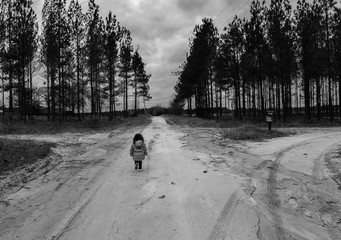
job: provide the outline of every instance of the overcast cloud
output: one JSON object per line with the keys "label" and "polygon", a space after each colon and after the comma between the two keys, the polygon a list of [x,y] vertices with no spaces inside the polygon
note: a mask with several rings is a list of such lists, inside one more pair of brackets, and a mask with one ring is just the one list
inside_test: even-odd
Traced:
{"label": "overcast cloud", "polygon": [[[174,94],[173,88],[177,79],[171,73],[178,70],[180,65],[184,62],[190,37],[195,25],[200,24],[203,17],[212,17],[218,29],[221,29],[229,23],[234,15],[242,17],[247,15],[250,8],[251,0],[242,1],[234,0],[126,0],[98,0],[94,2],[99,5],[102,17],[105,18],[110,10],[114,13],[122,26],[124,26],[131,31],[134,47],[140,45],[140,53],[145,63],[147,72],[152,75],[150,82],[150,93],[152,98],[147,106],[161,105],[167,107]],[[38,0],[33,5],[37,13],[38,21],[41,17],[41,9],[45,0]],[[80,1],[84,13],[87,9],[87,1]],[[66,2],[69,4],[70,0]]]}

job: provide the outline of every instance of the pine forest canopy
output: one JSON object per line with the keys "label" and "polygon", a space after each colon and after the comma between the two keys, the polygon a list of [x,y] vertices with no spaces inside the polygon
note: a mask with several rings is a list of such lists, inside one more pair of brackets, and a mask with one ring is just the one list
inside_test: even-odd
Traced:
{"label": "pine forest canopy", "polygon": [[287,121],[295,116],[304,115],[308,121],[314,116],[318,119],[328,117],[331,121],[341,116],[341,10],[334,0],[315,0],[311,1],[299,0],[294,10],[289,0],[271,0],[270,4],[257,0],[253,0],[250,9],[250,19],[242,19],[236,16],[220,34],[210,18],[204,18],[201,24],[195,26],[189,45],[189,54],[177,73],[178,80],[174,88],[176,93],[171,105],[175,109],[182,109],[186,104],[189,114],[195,111],[196,116],[207,118],[219,117],[232,110],[237,120],[247,117],[263,119],[269,109],[274,111],[276,118]]}
{"label": "pine forest canopy", "polygon": [[[38,34],[38,24],[36,14],[32,8],[33,0],[1,0],[0,5],[0,68],[3,118],[7,110],[10,121],[18,113],[25,122],[35,113],[42,111],[42,106],[47,106],[47,117],[53,121],[57,119],[61,121],[66,118],[67,114],[76,114],[80,121],[86,110],[90,108],[92,117],[107,111],[111,121],[117,114],[116,106],[119,98],[122,98],[124,116],[128,116],[128,94],[133,93],[134,101],[134,115],[138,114],[138,101],[148,101],[151,97],[149,93],[149,80],[152,76],[146,72],[143,59],[139,52],[139,47],[134,48],[129,30],[122,26],[114,14],[110,11],[104,20],[99,13],[99,7],[94,0],[88,0],[88,10],[84,14],[80,2],[72,0],[67,7],[66,0],[45,0],[42,12],[41,28]],[[46,79],[44,86],[34,86],[33,75],[39,73]],[[8,99],[8,106],[5,106],[5,94]]]}

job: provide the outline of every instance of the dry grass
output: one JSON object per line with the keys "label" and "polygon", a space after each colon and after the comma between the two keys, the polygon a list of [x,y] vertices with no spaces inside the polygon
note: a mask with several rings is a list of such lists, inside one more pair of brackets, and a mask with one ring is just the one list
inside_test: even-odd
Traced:
{"label": "dry grass", "polygon": [[[111,131],[119,128],[128,128],[136,126],[148,124],[151,120],[149,116],[145,115],[138,116],[140,117],[122,118],[117,118],[112,121],[104,120],[93,120],[89,119],[81,122],[73,121],[58,123],[52,123],[44,119],[37,119],[26,124],[20,121],[9,122],[4,120],[0,121],[0,134],[38,134],[36,135],[45,134],[53,134],[70,132],[75,133],[95,133],[105,131]],[[15,171],[21,167],[33,164],[39,160],[45,158],[50,152],[51,147],[55,147],[55,143],[45,142],[39,142],[27,140],[19,140],[1,139],[0,137],[0,175],[10,171]]]}
{"label": "dry grass", "polygon": [[261,140],[274,138],[279,137],[287,136],[294,133],[290,132],[285,132],[277,130],[267,130],[267,123],[261,122],[241,121],[237,121],[232,119],[228,119],[224,118],[215,120],[196,118],[197,117],[187,117],[183,116],[167,115],[166,118],[167,123],[171,125],[178,125],[186,127],[199,128],[219,128],[223,129],[223,138],[228,138],[234,140]]}
{"label": "dry grass", "polygon": [[21,121],[14,121],[10,122],[7,120],[0,119],[0,134],[52,134],[68,132],[89,132],[93,131],[95,132],[102,131],[113,130],[119,127],[128,127],[147,124],[150,122],[150,117],[147,115],[142,115],[138,117],[121,118],[117,118],[110,121],[106,118],[100,119],[94,118],[96,119],[85,119],[79,122],[73,119],[59,123],[58,121],[54,122],[49,121],[45,118],[37,118],[30,121],[26,124]]}
{"label": "dry grass", "polygon": [[277,130],[270,130],[253,126],[243,126],[241,127],[235,128],[223,131],[223,138],[228,138],[234,140],[261,140],[274,138],[287,136],[293,133],[279,131]]}
{"label": "dry grass", "polygon": [[44,158],[51,153],[50,152],[51,147],[55,147],[55,143],[41,142],[34,141],[28,140],[18,140],[4,139],[0,139],[0,174],[17,169],[18,168],[25,165],[29,165],[34,163],[38,160]]}
{"label": "dry grass", "polygon": [[238,123],[225,119],[218,119],[214,120],[210,119],[205,119],[194,117],[189,117],[173,115],[165,115],[165,118],[168,124],[173,125],[177,125],[196,128],[196,127],[211,128],[224,128],[233,127],[237,125]]}
{"label": "dry grass", "polygon": [[[172,125],[173,124],[190,127],[202,127],[225,128],[232,128],[246,126],[254,126],[262,128],[266,128],[268,127],[267,123],[262,120],[264,119],[255,119],[246,117],[242,120],[237,120],[232,116],[224,116],[219,119],[205,119],[194,117],[183,116],[173,115],[166,115],[167,122]],[[272,123],[273,128],[295,128],[324,127],[341,127],[341,121],[338,117],[332,122],[329,121],[329,119],[321,119],[319,122],[315,119],[308,121],[303,117],[296,117],[286,122],[278,120]]]}

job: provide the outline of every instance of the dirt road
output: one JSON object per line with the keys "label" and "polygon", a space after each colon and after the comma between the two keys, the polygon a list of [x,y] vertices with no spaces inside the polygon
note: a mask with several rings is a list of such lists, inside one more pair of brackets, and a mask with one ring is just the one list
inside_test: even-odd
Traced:
{"label": "dirt road", "polygon": [[[186,129],[168,125],[163,117],[154,117],[148,127],[89,135],[62,135],[58,141],[64,140],[69,143],[56,150],[60,164],[41,177],[24,184],[13,192],[6,194],[0,202],[0,239],[124,239],[194,239],[240,239],[244,240],[265,239],[341,239],[340,226],[341,222],[340,205],[341,162],[340,156],[341,134],[340,129],[314,130],[304,134],[265,142],[237,142],[221,139],[218,129]],[[143,172],[135,172],[129,152],[132,137],[137,132],[142,132],[148,146],[149,155],[143,163]],[[74,148],[75,142],[83,147]]]}

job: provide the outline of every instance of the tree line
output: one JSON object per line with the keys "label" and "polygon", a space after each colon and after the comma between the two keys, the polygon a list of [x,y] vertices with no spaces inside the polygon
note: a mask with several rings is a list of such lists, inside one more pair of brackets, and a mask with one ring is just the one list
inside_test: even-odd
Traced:
{"label": "tree line", "polygon": [[[51,121],[64,120],[69,113],[76,114],[80,121],[89,108],[93,118],[107,111],[110,120],[116,117],[118,99],[122,98],[124,116],[128,116],[128,96],[133,91],[134,103],[134,114],[137,114],[138,103],[139,99],[146,101],[150,99],[149,88],[149,80],[152,76],[146,72],[144,61],[139,52],[138,46],[134,49],[130,31],[119,23],[115,15],[110,10],[104,20],[99,13],[99,7],[94,0],[88,0],[88,9],[84,14],[80,3],[76,0],[71,0],[70,4],[66,6],[66,0],[45,0],[42,11],[41,32],[38,31],[38,23],[36,15],[32,7],[33,0],[1,0],[0,5],[0,69],[3,117],[7,110],[10,121],[17,112],[25,122],[33,116],[34,111],[43,105],[47,106],[47,116]],[[43,86],[35,86],[33,78],[34,74],[41,74],[45,80]],[[9,106],[4,106],[7,101]]]}
{"label": "tree line", "polygon": [[250,7],[250,19],[235,17],[220,34],[212,19],[205,17],[200,25],[195,26],[189,45],[189,52],[185,61],[177,72],[178,80],[175,87],[176,94],[171,104],[174,108],[180,108],[186,105],[190,113],[194,111],[197,116],[207,118],[219,117],[228,109],[233,110],[234,115],[238,120],[247,117],[263,119],[269,110],[273,111],[278,119],[286,121],[295,116],[300,115],[305,116],[308,121],[313,117],[320,119],[327,116],[332,122],[336,117],[341,117],[341,11],[334,0],[315,0],[310,3],[304,0],[299,0],[294,11],[289,0],[271,0],[268,7],[264,1],[253,0]]}

